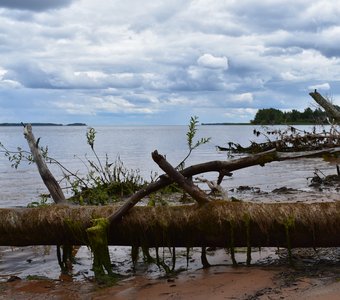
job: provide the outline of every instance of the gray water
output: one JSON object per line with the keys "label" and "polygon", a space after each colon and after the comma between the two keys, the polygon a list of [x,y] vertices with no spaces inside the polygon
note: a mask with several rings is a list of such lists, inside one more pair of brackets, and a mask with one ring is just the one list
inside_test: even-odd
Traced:
{"label": "gray water", "polygon": [[[146,180],[150,180],[151,174],[162,174],[162,172],[152,160],[151,152],[157,149],[159,153],[166,155],[167,160],[175,166],[186,156],[188,149],[186,139],[187,126],[108,126],[104,127],[95,127],[96,133],[95,149],[100,157],[104,161],[106,153],[112,163],[118,156],[128,169],[139,169],[140,173]],[[223,186],[228,190],[243,185],[255,186],[264,191],[270,191],[276,188],[284,186],[308,190],[308,182],[306,178],[312,176],[316,167],[326,173],[334,173],[334,167],[319,159],[302,159],[290,161],[269,163],[264,167],[256,166],[234,172],[233,177],[224,179]],[[93,155],[89,146],[86,141],[86,127],[41,127],[37,126],[32,129],[36,138],[40,137],[40,146],[48,146],[50,156],[56,159],[69,169],[80,174],[86,174],[86,169],[83,163],[86,153],[90,159]],[[40,193],[48,193],[37,171],[36,166],[23,163],[16,169],[11,168],[11,164],[5,156],[0,153],[0,207],[26,206],[29,202],[36,201]],[[197,135],[197,139],[204,137],[212,137],[210,142],[197,148],[192,154],[186,164],[188,166],[192,164],[215,160],[229,160],[227,153],[216,151],[216,145],[225,146],[231,141],[247,146],[251,140],[262,141],[253,135],[253,129],[260,127],[232,125],[233,126],[200,126]],[[23,127],[0,127],[0,142],[10,150],[15,151],[17,147],[29,150],[23,135]],[[55,165],[50,166],[53,173],[58,179],[62,179],[62,173]],[[207,179],[216,179],[217,174],[204,174]]]}
{"label": "gray water", "polygon": [[[151,159],[151,152],[157,149],[162,154],[166,155],[167,160],[176,166],[187,154],[186,134],[187,126],[107,126],[95,128],[97,132],[95,148],[100,157],[104,160],[106,152],[112,162],[119,156],[127,168],[138,169],[145,179],[149,179],[151,172],[162,173]],[[309,190],[307,177],[312,176],[316,167],[326,174],[334,173],[334,167],[319,159],[303,159],[299,160],[269,163],[264,167],[256,166],[234,172],[233,176],[224,180],[223,185],[227,191],[242,185],[247,185],[257,187],[264,191],[270,191],[283,186],[305,190]],[[29,275],[39,275],[57,279],[61,273],[56,259],[55,246],[37,246],[35,247],[0,247],[0,282],[5,281],[11,276],[15,275],[24,278]],[[68,127],[34,127],[33,131],[36,138],[40,137],[40,145],[49,145],[49,155],[74,172],[79,171],[79,174],[86,174],[86,169],[81,161],[86,153],[91,157],[91,151],[86,142],[86,127]],[[35,165],[21,164],[17,170],[11,168],[10,163],[3,153],[0,156],[0,207],[27,206],[30,202],[38,200],[38,195],[47,191],[38,173]],[[216,145],[225,146],[231,141],[247,146],[251,140],[255,140],[253,133],[254,126],[200,126],[196,138],[211,137],[211,141],[195,150],[186,165],[215,160],[228,160],[227,152],[216,151]],[[0,142],[10,150],[15,150],[18,146],[28,150],[22,127],[0,127]],[[78,251],[73,271],[73,279],[80,280],[92,275],[91,266],[92,261],[91,254],[88,248],[83,246]],[[110,255],[116,266],[115,271],[124,274],[131,275],[130,247],[110,247]],[[253,253],[253,262],[277,260],[275,252],[263,249]],[[156,266],[152,266],[145,270],[145,264],[140,264],[140,274],[150,273],[154,276],[162,275]],[[194,269],[200,268],[199,252],[194,250],[189,268]],[[222,263],[231,264],[230,257],[222,253],[223,261],[220,261],[222,255],[215,255],[218,260],[214,263]],[[52,173],[59,179],[63,176],[58,168],[51,166]],[[177,262],[179,267],[186,267],[186,259],[183,255]],[[238,261],[246,261],[245,253],[237,253]],[[207,179],[216,179],[217,174],[204,174]],[[171,261],[171,255],[167,256]],[[212,263],[214,258],[210,257]]]}

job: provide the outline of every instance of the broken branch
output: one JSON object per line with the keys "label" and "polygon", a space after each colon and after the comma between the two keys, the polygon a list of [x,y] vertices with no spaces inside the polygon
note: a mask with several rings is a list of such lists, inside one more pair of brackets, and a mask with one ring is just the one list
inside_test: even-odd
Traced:
{"label": "broken branch", "polygon": [[36,141],[32,131],[32,127],[30,123],[24,126],[24,135],[28,143],[31,153],[36,164],[40,175],[45,185],[49,191],[54,202],[58,204],[66,204],[67,202],[61,188],[56,180],[48,168],[38,145],[39,139]]}
{"label": "broken branch", "polygon": [[179,172],[168,162],[167,161],[164,156],[160,155],[156,149],[152,154],[152,158],[165,173],[185,191],[196,200],[199,205],[207,204],[210,201],[204,191],[203,192],[200,188],[193,184],[192,180],[190,180],[186,178]]}

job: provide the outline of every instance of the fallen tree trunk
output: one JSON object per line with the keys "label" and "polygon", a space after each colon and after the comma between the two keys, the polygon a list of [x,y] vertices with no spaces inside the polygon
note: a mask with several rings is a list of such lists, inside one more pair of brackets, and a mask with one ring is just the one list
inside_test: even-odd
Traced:
{"label": "fallen tree trunk", "polygon": [[[135,207],[117,223],[111,224],[108,235],[108,245],[126,245],[150,247],[189,247],[200,246],[237,247],[241,246],[262,247],[340,247],[340,202],[328,202],[310,204],[304,203],[261,203],[213,201],[201,206],[194,205],[155,207]],[[0,209],[0,246],[52,245],[88,245],[86,230],[91,224],[92,219],[110,216],[117,210],[119,206],[87,207],[53,205],[48,207]]]}
{"label": "fallen tree trunk", "polygon": [[[259,153],[249,156],[227,161],[211,161],[190,166],[179,172],[185,177],[188,178],[202,173],[213,172],[219,172],[218,184],[220,184],[224,176],[229,176],[232,171],[257,165],[263,166],[268,163],[275,161],[280,161],[311,157],[319,157],[325,154],[332,154],[340,152],[340,147],[311,151],[303,152],[287,153],[279,152],[274,149]],[[151,183],[134,194],[116,211],[108,217],[109,222],[113,224],[117,222],[144,197],[165,187],[174,181],[167,176],[163,175],[156,181]]]}

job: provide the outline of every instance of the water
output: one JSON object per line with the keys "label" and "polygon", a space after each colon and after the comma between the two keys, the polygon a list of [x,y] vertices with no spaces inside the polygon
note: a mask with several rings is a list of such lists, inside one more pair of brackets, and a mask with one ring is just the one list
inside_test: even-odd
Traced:
{"label": "water", "polygon": [[[95,146],[98,155],[104,160],[106,152],[112,162],[119,156],[127,168],[139,169],[141,174],[148,180],[152,171],[162,173],[156,164],[152,161],[151,152],[157,149],[159,153],[166,155],[167,160],[175,166],[187,155],[186,133],[187,126],[107,126],[95,128],[97,132]],[[255,186],[264,191],[270,191],[276,188],[284,186],[305,190],[309,190],[307,177],[312,176],[316,167],[326,174],[334,173],[335,167],[319,159],[302,159],[293,161],[275,162],[268,164],[264,167],[256,166],[234,172],[233,176],[224,180],[223,185],[227,190],[243,185]],[[79,171],[79,174],[86,174],[86,169],[81,161],[86,153],[91,158],[91,151],[86,142],[86,127],[68,127],[34,127],[33,131],[36,138],[40,137],[40,145],[48,145],[50,155],[74,172]],[[0,154],[0,207],[26,206],[31,202],[37,200],[39,194],[48,193],[38,173],[35,165],[21,164],[17,170],[11,168],[9,161],[4,156]],[[10,275],[26,276],[30,274],[41,275],[57,278],[59,273],[59,268],[56,261],[55,247],[10,248],[0,247],[0,282],[2,277],[6,279]],[[211,137],[211,141],[195,150],[186,165],[215,160],[228,160],[226,152],[218,152],[215,146],[226,146],[230,141],[249,146],[249,140],[256,140],[252,133],[255,126],[200,126],[196,138]],[[0,141],[10,150],[15,150],[18,146],[28,150],[22,127],[0,127]],[[86,247],[81,247],[78,253],[74,272],[80,274],[90,272],[91,264],[91,257]],[[128,248],[110,247],[111,256],[117,256],[116,261],[123,261],[122,265],[126,267],[126,261],[129,252]],[[51,166],[52,171],[59,180],[62,176],[61,171],[55,166]],[[216,179],[217,174],[212,173],[203,175],[210,179]]]}
{"label": "water", "polygon": [[[139,169],[141,174],[148,181],[152,172],[163,173],[152,160],[151,152],[157,149],[161,154],[166,155],[167,160],[175,166],[185,157],[188,151],[186,141],[187,126],[108,126],[94,128],[97,132],[95,144],[95,150],[104,161],[106,152],[112,162],[119,156],[128,169]],[[296,161],[276,162],[268,164],[264,167],[256,166],[234,172],[234,176],[225,180],[223,184],[228,190],[241,185],[249,185],[258,187],[267,192],[283,185],[296,188],[308,189],[308,183],[306,177],[312,176],[315,168],[321,169],[325,173],[334,172],[334,167],[318,159],[305,159]],[[80,174],[86,174],[86,168],[82,162],[85,154],[92,158],[92,153],[86,141],[86,127],[34,127],[33,131],[36,138],[40,137],[40,146],[49,146],[49,155],[59,161],[69,169]],[[30,202],[37,200],[39,194],[48,193],[38,173],[35,165],[21,164],[17,170],[11,168],[10,163],[4,155],[0,155],[0,207],[26,206]],[[187,162],[187,166],[192,164],[215,160],[224,160],[228,159],[226,152],[220,152],[216,151],[216,145],[225,146],[231,141],[245,145],[249,145],[250,141],[256,139],[252,132],[255,126],[200,126],[196,138],[211,137],[211,141],[195,150]],[[16,150],[16,146],[28,150],[22,127],[0,127],[0,141],[10,150]],[[59,179],[63,178],[60,169],[55,166],[51,166],[52,173]],[[216,179],[216,174],[206,174],[205,178]]]}

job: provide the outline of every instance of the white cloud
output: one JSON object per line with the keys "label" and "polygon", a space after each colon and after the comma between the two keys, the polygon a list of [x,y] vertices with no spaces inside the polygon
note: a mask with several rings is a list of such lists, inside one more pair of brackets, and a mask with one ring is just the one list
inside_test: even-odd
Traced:
{"label": "white cloud", "polygon": [[3,69],[0,68],[0,80],[4,78],[3,77],[7,72],[7,70]]}
{"label": "white cloud", "polygon": [[0,87],[9,89],[13,88],[14,89],[22,87],[22,86],[19,82],[11,80],[1,80],[0,78]]}
{"label": "white cloud", "polygon": [[18,82],[14,80],[6,79],[6,75],[8,71],[0,68],[0,88],[6,88],[8,89],[15,88],[13,89],[21,87],[21,84]]}
{"label": "white cloud", "polygon": [[120,113],[127,114],[131,113],[136,114],[153,114],[156,110],[149,108],[144,107],[140,107],[134,104],[123,98],[119,97],[109,96],[100,98],[98,97],[93,97],[84,101],[78,102],[73,101],[69,99],[66,101],[59,101],[54,103],[55,107],[63,109],[69,114],[96,115],[103,112],[110,113]]}
{"label": "white cloud", "polygon": [[[242,1],[207,0],[191,1],[150,1],[142,2],[134,0],[118,1],[67,0],[55,1],[33,1],[15,0],[0,2],[0,53],[1,57],[0,78],[0,110],[13,110],[6,115],[31,115],[33,110],[39,119],[47,116],[58,118],[72,112],[72,118],[93,116],[92,122],[101,122],[98,114],[138,115],[142,123],[150,121],[152,116],[158,116],[158,122],[169,123],[166,119],[173,120],[174,110],[179,116],[176,121],[198,109],[214,121],[214,115],[221,114],[220,109],[230,105],[234,109],[254,109],[272,106],[282,109],[289,108],[304,109],[310,100],[305,87],[317,87],[320,91],[332,89],[334,95],[340,94],[340,44],[336,41],[340,31],[339,5],[334,1],[316,0],[312,2],[306,0],[284,1],[265,0],[260,3],[248,0]],[[24,105],[22,99],[40,99],[30,103],[30,108]],[[233,115],[246,116],[246,111],[235,110]]]}
{"label": "white cloud", "polygon": [[210,54],[204,54],[198,58],[197,63],[200,66],[208,68],[217,69],[222,69],[224,70],[228,69],[228,61],[227,57],[224,56],[220,57],[214,56]]}
{"label": "white cloud", "polygon": [[248,92],[249,93],[245,93],[233,95],[231,99],[227,99],[230,100],[232,102],[249,103],[252,103],[253,101],[253,94]]}
{"label": "white cloud", "polygon": [[310,90],[316,90],[314,89],[321,90],[330,90],[330,84],[328,83],[321,83],[323,84],[319,84],[308,86],[309,91]]}
{"label": "white cloud", "polygon": [[295,74],[294,75],[292,71],[287,71],[285,72],[284,72],[280,74],[283,80],[290,81],[296,81],[301,79],[302,78]]}

